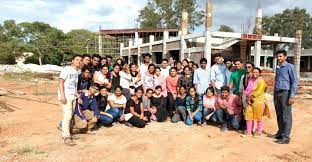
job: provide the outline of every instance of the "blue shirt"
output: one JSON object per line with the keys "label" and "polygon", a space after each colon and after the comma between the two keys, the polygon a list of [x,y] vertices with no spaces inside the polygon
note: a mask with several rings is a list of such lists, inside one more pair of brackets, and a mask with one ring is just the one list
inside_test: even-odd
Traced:
{"label": "blue shirt", "polygon": [[226,73],[226,69],[227,69],[225,64],[223,63],[219,64],[214,64],[211,68],[211,80],[214,80],[215,82],[215,86],[217,89],[221,89],[221,87],[226,85],[227,84]]}
{"label": "blue shirt", "polygon": [[81,75],[81,73],[78,77],[78,90],[88,90],[91,85],[92,80],[90,79],[92,78],[89,78],[86,80],[83,79]]}
{"label": "blue shirt", "polygon": [[200,94],[204,94],[207,88],[209,87],[210,83],[210,70],[200,68],[195,70],[193,80],[193,84],[197,86],[197,93]]}
{"label": "blue shirt", "polygon": [[298,80],[296,71],[294,66],[286,61],[283,65],[279,66],[278,65],[276,69],[275,84],[275,90],[290,90],[290,97],[294,97],[296,93],[298,85]]}
{"label": "blue shirt", "polygon": [[82,92],[78,95],[80,95],[80,99],[82,100],[82,104],[80,104],[77,102],[76,102],[74,114],[78,115],[82,120],[84,120],[86,119],[83,113],[84,110],[91,110],[97,118],[98,116],[99,118],[100,114],[95,96],[88,96],[88,94],[84,92]]}

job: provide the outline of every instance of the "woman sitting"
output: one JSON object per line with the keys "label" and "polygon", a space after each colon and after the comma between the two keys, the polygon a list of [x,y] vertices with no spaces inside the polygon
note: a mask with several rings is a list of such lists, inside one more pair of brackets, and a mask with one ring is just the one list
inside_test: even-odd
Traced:
{"label": "woman sitting", "polygon": [[98,107],[100,112],[99,122],[103,125],[108,125],[113,123],[113,114],[108,114],[110,113],[105,112],[106,107],[108,103],[107,98],[110,94],[108,88],[107,88],[103,86],[100,88],[100,92],[99,94],[96,98]]}
{"label": "woman sitting", "polygon": [[213,122],[217,122],[217,117],[215,113],[214,113],[216,110],[216,99],[217,99],[215,95],[214,94],[214,88],[212,87],[208,87],[206,91],[204,96],[203,97],[203,124],[207,124],[207,123],[209,120]]}
{"label": "woman sitting", "polygon": [[167,120],[169,114],[168,113],[165,106],[166,105],[166,101],[163,95],[161,95],[162,89],[162,87],[160,86],[156,86],[153,96],[151,98],[150,104],[150,108],[149,110],[152,114],[152,120],[155,120],[159,122],[163,122]]}
{"label": "woman sitting", "polygon": [[117,86],[114,91],[115,91],[114,93],[108,96],[108,103],[106,107],[106,112],[113,115],[113,121],[117,123],[118,119],[122,116],[125,108],[126,108],[126,104],[127,102],[126,97],[122,95],[122,88],[121,86]]}
{"label": "woman sitting", "polygon": [[96,71],[93,75],[93,81],[94,83],[98,83],[101,86],[103,86],[109,89],[111,88],[111,86],[109,72],[108,66],[104,65],[103,67],[102,65],[101,71]]}
{"label": "woman sitting", "polygon": [[181,86],[180,88],[179,86],[179,91],[178,95],[176,99],[175,106],[176,110],[175,108],[175,113],[172,118],[172,120],[171,118],[172,123],[176,123],[180,121],[184,121],[185,123],[186,117],[186,109],[185,104],[186,92],[186,88],[185,86]]}
{"label": "woman sitting", "polygon": [[150,120],[151,113],[148,111],[144,111],[144,109],[142,101],[143,90],[140,88],[136,88],[135,90],[135,94],[127,103],[127,107],[125,110],[125,120],[131,124],[133,126],[140,128],[144,128],[146,125]]}
{"label": "woman sitting", "polygon": [[185,120],[186,125],[192,125],[193,123],[197,123],[200,127],[202,124],[201,125],[202,116],[202,112],[201,114],[202,108],[202,100],[200,96],[196,93],[196,88],[193,86],[192,86],[189,91],[189,95],[186,98],[186,109],[188,114],[187,115],[186,122]]}

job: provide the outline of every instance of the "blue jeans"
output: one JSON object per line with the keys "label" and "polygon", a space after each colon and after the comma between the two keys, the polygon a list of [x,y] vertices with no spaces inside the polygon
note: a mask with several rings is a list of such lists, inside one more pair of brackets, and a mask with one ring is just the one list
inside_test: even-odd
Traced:
{"label": "blue jeans", "polygon": [[212,109],[204,108],[202,112],[203,114],[203,116],[202,121],[205,122],[206,121],[207,122],[209,121],[205,119],[206,117],[207,116],[212,113],[214,114],[208,119],[213,122],[217,122],[217,116],[215,112],[214,113]]}
{"label": "blue jeans", "polygon": [[274,103],[277,117],[278,129],[277,135],[279,135],[283,137],[283,138],[290,139],[290,135],[292,127],[292,105],[289,105],[288,102],[290,95],[290,91],[287,91],[277,92],[275,90],[274,95]]}
{"label": "blue jeans", "polygon": [[113,122],[117,122],[120,117],[123,113],[119,108],[111,108],[107,110],[108,111],[105,111],[113,116]]}
{"label": "blue jeans", "polygon": [[101,113],[99,119],[101,124],[105,125],[109,125],[109,124],[113,123],[113,118],[110,117],[106,115],[102,114]]}
{"label": "blue jeans", "polygon": [[176,123],[182,120],[183,121],[187,120],[186,119],[186,110],[185,106],[179,106],[175,109],[177,109],[177,111],[173,116],[171,119],[172,123]]}
{"label": "blue jeans", "polygon": [[193,117],[193,120],[190,119],[189,114],[188,115],[185,122],[186,125],[192,125],[192,124],[197,122],[201,122],[202,117],[202,113],[200,112],[196,112]]}
{"label": "blue jeans", "polygon": [[238,130],[240,126],[236,116],[235,115],[231,115],[227,112],[224,110],[220,108],[218,109],[217,109],[216,113],[215,111],[218,121],[222,124],[230,124],[234,129]]}

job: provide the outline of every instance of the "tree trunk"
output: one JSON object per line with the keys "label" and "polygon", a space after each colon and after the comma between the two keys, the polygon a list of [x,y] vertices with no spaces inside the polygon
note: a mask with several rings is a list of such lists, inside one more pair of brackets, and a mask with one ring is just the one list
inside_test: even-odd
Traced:
{"label": "tree trunk", "polygon": [[39,49],[37,48],[36,48],[38,52],[39,56],[38,61],[39,61],[39,65],[42,65],[42,55]]}

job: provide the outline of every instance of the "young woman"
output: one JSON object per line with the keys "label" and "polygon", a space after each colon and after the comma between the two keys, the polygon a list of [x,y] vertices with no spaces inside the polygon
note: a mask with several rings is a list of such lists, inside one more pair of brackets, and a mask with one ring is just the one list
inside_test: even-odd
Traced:
{"label": "young woman", "polygon": [[128,101],[131,97],[130,88],[131,83],[131,79],[130,68],[128,64],[124,64],[122,69],[119,73],[120,79],[120,85],[123,89],[122,93],[126,98]]}
{"label": "young woman", "polygon": [[247,87],[245,91],[246,95],[246,102],[247,104],[244,115],[245,113],[246,125],[247,129],[244,133],[243,137],[247,135],[248,136],[252,135],[251,134],[253,121],[257,121],[257,130],[255,134],[253,135],[256,137],[261,136],[263,129],[263,116],[268,116],[266,117],[270,118],[270,113],[267,101],[265,95],[265,91],[267,86],[264,79],[260,76],[262,71],[258,68],[253,68],[252,72],[252,76],[249,81]]}
{"label": "young woman", "polygon": [[125,120],[131,124],[133,126],[140,128],[144,128],[146,125],[150,120],[151,113],[147,111],[144,111],[144,109],[142,101],[143,90],[140,88],[136,88],[135,90],[135,94],[127,103],[127,107],[125,110]]}
{"label": "young woman", "polygon": [[152,118],[153,120],[157,120],[158,122],[162,122],[166,121],[168,117],[168,113],[165,107],[166,103],[166,101],[164,97],[161,93],[162,91],[162,87],[160,86],[156,86],[155,91],[152,97],[151,98],[150,103],[150,107],[149,111],[151,112],[153,116]]}
{"label": "young woman", "polygon": [[186,87],[186,91],[189,91],[190,87],[194,86],[193,85],[193,78],[191,68],[189,66],[185,66],[183,71],[184,75],[180,76],[179,80],[178,81],[178,87]]}
{"label": "young woman", "polygon": [[156,76],[155,75],[156,66],[154,64],[150,64],[148,67],[148,70],[143,78],[143,88],[146,92],[146,89],[150,88],[154,90],[157,84]]}
{"label": "young woman", "polygon": [[217,99],[215,95],[214,94],[214,88],[212,87],[208,87],[206,91],[204,96],[203,97],[203,123],[206,124],[209,120],[213,122],[217,122],[217,117],[215,113],[214,113],[216,109],[216,101]]}
{"label": "young woman", "polygon": [[186,125],[193,125],[191,124],[196,123],[200,126],[202,125],[201,121],[202,117],[202,112],[201,114],[202,108],[202,100],[200,96],[196,93],[196,89],[194,86],[190,88],[189,93],[189,94],[186,98],[186,109],[188,114],[187,115],[186,122],[185,120]]}
{"label": "young woman", "polygon": [[106,57],[102,57],[101,60],[101,66],[107,65],[107,58]]}
{"label": "young woman", "polygon": [[194,73],[196,69],[200,68],[199,67],[198,64],[194,64],[192,67],[192,72]]}
{"label": "young woman", "polygon": [[179,91],[178,95],[176,99],[175,106],[176,110],[175,108],[175,113],[171,120],[172,123],[176,123],[180,121],[185,121],[186,119],[186,106],[185,108],[186,104],[185,102],[186,94],[186,88],[185,86],[181,86],[179,89]]}
{"label": "young woman", "polygon": [[189,62],[187,59],[183,59],[185,60],[182,60],[182,66],[183,68],[187,66],[188,66]]}
{"label": "young woman", "polygon": [[167,95],[166,80],[162,74],[161,76],[161,69],[160,67],[156,67],[155,76],[156,74],[156,80],[157,86],[161,86],[162,88],[162,90],[161,95],[163,95],[166,99]]}
{"label": "young woman", "polygon": [[101,86],[103,86],[109,89],[111,88],[110,76],[109,73],[108,66],[105,65],[101,67],[101,71],[96,71],[93,76],[93,81],[94,83],[98,83]]}
{"label": "young woman", "polygon": [[108,103],[107,98],[110,95],[109,90],[109,89],[103,86],[100,88],[100,92],[98,96],[96,97],[98,108],[100,112],[100,116],[99,120],[101,124],[105,125],[109,125],[109,124],[113,123],[113,118],[112,114],[110,114],[106,112],[105,111],[106,107]]}
{"label": "young woman", "polygon": [[136,64],[132,63],[130,65],[130,72],[131,78],[130,91],[132,95],[134,95],[134,91],[136,87],[137,88],[140,87],[140,89],[142,85],[140,73],[138,72],[138,68]]}
{"label": "young woman", "polygon": [[120,85],[120,77],[119,73],[121,69],[121,66],[117,64],[114,64],[113,67],[113,69],[110,76],[111,89],[110,90],[111,93],[114,93],[114,91],[116,88],[116,87]]}
{"label": "young woman", "polygon": [[106,112],[110,114],[112,114],[114,123],[115,122],[117,122],[119,118],[123,115],[124,110],[126,107],[127,100],[125,96],[122,95],[122,88],[121,86],[117,86],[114,91],[114,93],[108,96],[108,103],[106,107]]}

